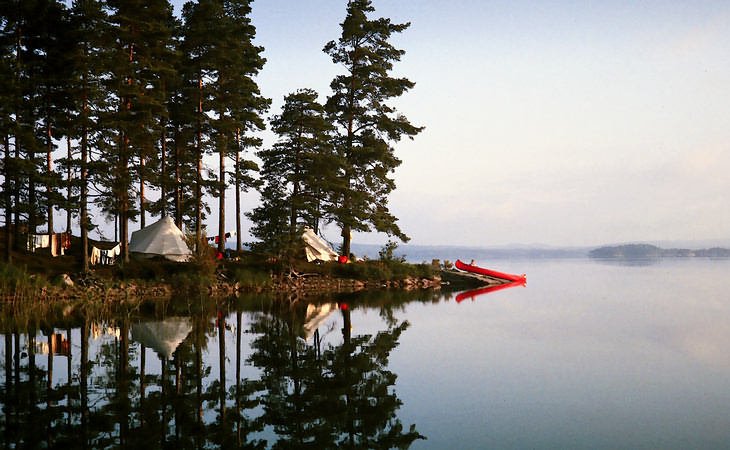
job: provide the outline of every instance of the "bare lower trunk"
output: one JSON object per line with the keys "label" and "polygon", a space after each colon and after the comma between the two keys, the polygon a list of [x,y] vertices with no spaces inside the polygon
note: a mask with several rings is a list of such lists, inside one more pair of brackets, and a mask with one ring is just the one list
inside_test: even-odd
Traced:
{"label": "bare lower trunk", "polygon": [[351,248],[351,229],[349,225],[344,225],[342,229],[343,244],[342,245],[342,255],[349,257],[351,252],[350,246]]}
{"label": "bare lower trunk", "polygon": [[140,224],[141,228],[145,228],[145,185],[143,173],[146,164],[146,160],[143,156],[141,159],[141,167],[142,169],[140,175]]}
{"label": "bare lower trunk", "polygon": [[197,163],[196,201],[196,251],[200,251],[202,231],[202,154],[203,150],[202,145],[202,102],[202,76],[199,75],[198,82],[199,93],[198,118],[198,127],[197,134],[198,134]]}
{"label": "bare lower trunk", "polygon": [[181,176],[180,158],[178,140],[177,135],[174,142],[175,158],[175,204],[175,216],[176,224],[178,228],[182,229],[182,211]]}
{"label": "bare lower trunk", "polygon": [[196,250],[200,250],[201,239],[202,235],[202,166],[202,155],[198,154],[197,171],[196,194],[196,208],[195,206],[196,214]]}
{"label": "bare lower trunk", "polygon": [[53,204],[51,198],[52,188],[51,184],[52,164],[52,133],[50,123],[47,126],[47,152],[46,156],[47,162],[47,171],[48,181],[46,186],[47,196],[47,216],[49,243],[49,252],[53,255],[53,241],[52,239],[54,231],[53,210]]}
{"label": "bare lower trunk", "polygon": [[[121,243],[121,249],[123,261],[128,264],[129,260],[128,237],[128,222],[129,196],[127,186],[123,186],[120,193],[119,218],[119,239]],[[124,173],[123,179],[127,179],[126,175],[129,169],[128,167],[126,154],[129,143],[129,139],[125,137],[122,142],[123,142],[121,163],[121,168]]]}
{"label": "bare lower trunk", "polygon": [[89,271],[88,237],[88,222],[87,199],[88,192],[87,179],[88,140],[86,126],[84,125],[81,144],[81,155],[80,178],[81,185],[80,198],[80,229],[82,252],[82,267],[84,272]]}
{"label": "bare lower trunk", "polygon": [[237,146],[235,162],[235,182],[236,222],[236,249],[239,253],[242,249],[241,232],[241,207],[240,190],[241,192],[239,167],[240,155],[240,129],[237,129],[236,136],[236,146]]}
{"label": "bare lower trunk", "polygon": [[12,235],[11,231],[12,213],[12,200],[11,193],[10,170],[10,161],[11,157],[10,150],[9,138],[6,134],[4,141],[5,148],[4,161],[4,190],[3,188],[5,204],[5,240],[6,256],[5,260],[9,265],[12,261]]}
{"label": "bare lower trunk", "polygon": [[[14,198],[13,209],[14,213],[13,242],[14,250],[18,251],[20,244],[20,222],[21,224],[20,215],[20,187],[19,187],[22,175],[21,173],[16,173],[15,180],[13,187],[13,194]],[[17,134],[14,139],[15,143],[15,157],[16,161],[20,158],[20,153]]]}
{"label": "bare lower trunk", "polygon": [[167,196],[166,187],[167,183],[166,174],[166,142],[165,129],[163,124],[161,140],[161,179],[160,183],[161,195],[161,216],[164,217],[167,215]]}
{"label": "bare lower trunk", "polygon": [[67,211],[67,217],[66,232],[70,233],[72,224],[72,210],[71,206],[72,188],[72,167],[71,169],[72,152],[70,136],[67,136],[67,157],[68,161],[67,180]]}
{"label": "bare lower trunk", "polygon": [[219,175],[220,179],[219,206],[218,241],[218,252],[223,252],[225,248],[225,170],[225,138],[222,145],[223,145],[219,152]]}

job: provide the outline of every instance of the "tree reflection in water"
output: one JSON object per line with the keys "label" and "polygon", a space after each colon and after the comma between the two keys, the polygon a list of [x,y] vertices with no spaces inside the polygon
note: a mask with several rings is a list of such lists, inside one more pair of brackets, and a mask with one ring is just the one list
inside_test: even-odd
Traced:
{"label": "tree reflection in water", "polygon": [[[394,318],[391,310],[386,312],[385,328],[374,335],[352,335],[352,311],[333,304],[310,306],[297,301],[292,308],[288,302],[267,302],[265,310],[228,313],[223,304],[216,312],[197,312],[185,318],[180,338],[167,336],[168,352],[139,334],[140,319],[128,314],[113,318],[78,317],[53,321],[49,318],[38,318],[42,332],[36,326],[13,325],[2,331],[2,414],[0,430],[5,448],[22,447],[102,448],[111,447],[180,448],[406,448],[422,437],[412,425],[406,429],[396,415],[402,403],[395,393],[396,374],[388,370],[388,358],[409,324]],[[319,328],[327,315],[342,325],[340,338],[323,341]],[[156,318],[152,330],[171,325],[173,318]],[[59,352],[58,341],[66,346]],[[243,342],[244,333],[251,346]]]}

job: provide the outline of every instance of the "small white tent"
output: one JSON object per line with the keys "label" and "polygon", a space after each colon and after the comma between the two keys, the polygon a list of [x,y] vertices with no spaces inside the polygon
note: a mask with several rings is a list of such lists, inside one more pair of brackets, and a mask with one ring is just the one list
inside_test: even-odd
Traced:
{"label": "small white tent", "polygon": [[132,233],[131,239],[129,245],[129,250],[131,255],[136,257],[147,258],[158,256],[162,256],[173,261],[185,262],[190,258],[192,254],[185,241],[184,233],[176,226],[171,217],[166,216],[153,224]]}
{"label": "small white tent", "polygon": [[327,261],[336,261],[338,258],[338,254],[328,246],[328,244],[315,234],[311,228],[306,227],[302,236],[305,246],[305,251],[308,263],[316,260]]}

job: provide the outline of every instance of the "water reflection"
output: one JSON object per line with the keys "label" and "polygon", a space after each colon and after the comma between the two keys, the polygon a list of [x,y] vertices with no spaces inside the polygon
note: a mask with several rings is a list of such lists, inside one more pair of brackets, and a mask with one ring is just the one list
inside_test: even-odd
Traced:
{"label": "water reflection", "polygon": [[513,281],[508,283],[476,289],[471,290],[460,293],[456,295],[455,300],[458,303],[470,298],[473,302],[476,297],[501,290],[520,286],[522,287],[526,287],[526,281]]}
{"label": "water reflection", "polygon": [[354,334],[351,309],[383,301],[365,298],[313,303],[282,301],[255,302],[257,307],[221,304],[213,311],[144,319],[130,312],[112,318],[84,317],[53,320],[37,318],[33,323],[45,325],[14,326],[2,331],[4,358],[2,382],[2,418],[0,428],[5,446],[102,448],[112,446],[136,447],[313,448],[405,448],[421,436],[414,425],[403,425],[397,415],[402,403],[394,389],[397,375],[388,368],[388,358],[410,323],[398,319],[392,307],[381,307],[382,322],[376,334]]}
{"label": "water reflection", "polygon": [[659,257],[631,258],[633,257],[615,257],[613,258],[591,258],[590,260],[599,264],[613,266],[643,267],[658,265],[663,259]]}

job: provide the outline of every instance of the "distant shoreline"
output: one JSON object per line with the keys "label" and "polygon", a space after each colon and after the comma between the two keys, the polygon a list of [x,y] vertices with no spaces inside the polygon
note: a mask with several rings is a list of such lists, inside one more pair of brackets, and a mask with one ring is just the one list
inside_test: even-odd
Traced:
{"label": "distant shoreline", "polygon": [[644,258],[648,259],[653,258],[688,258],[699,257],[726,258],[730,257],[730,249],[718,247],[703,249],[689,249],[677,248],[665,249],[649,244],[625,244],[627,245],[610,246],[606,246],[594,249],[589,252],[589,257],[596,259],[635,259]]}

